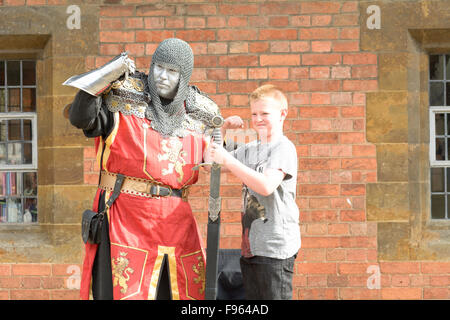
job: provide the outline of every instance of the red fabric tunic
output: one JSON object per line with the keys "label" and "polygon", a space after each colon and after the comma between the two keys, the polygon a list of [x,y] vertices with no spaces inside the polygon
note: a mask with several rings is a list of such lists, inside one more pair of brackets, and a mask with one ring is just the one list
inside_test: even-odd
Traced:
{"label": "red fabric tunic", "polygon": [[[204,299],[205,259],[198,227],[192,213],[189,203],[178,197],[167,197],[155,199],[121,193],[108,212],[114,299],[155,299],[157,286],[163,260],[165,253],[168,258],[171,291],[173,299]],[[198,171],[192,171],[193,167],[201,162],[206,143],[201,134],[193,133],[183,138],[175,137],[165,138],[151,128],[149,119],[114,112],[115,124],[112,132],[105,141],[105,148],[101,165],[102,170],[145,179],[153,179],[176,189],[195,183],[198,177]],[[98,246],[87,243],[81,283],[81,299],[88,299],[90,287],[92,268]],[[102,151],[103,143],[102,138],[96,138],[98,161]],[[93,204],[96,211],[101,190],[99,188]],[[106,198],[110,195],[108,191]]]}

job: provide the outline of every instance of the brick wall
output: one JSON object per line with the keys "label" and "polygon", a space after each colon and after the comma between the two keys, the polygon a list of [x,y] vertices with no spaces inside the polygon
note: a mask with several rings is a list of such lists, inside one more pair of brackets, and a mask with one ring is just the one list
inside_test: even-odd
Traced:
{"label": "brick wall", "polygon": [[[450,299],[450,262],[416,261],[379,261],[377,246],[377,224],[366,219],[366,184],[377,181],[376,147],[366,141],[366,93],[378,90],[378,53],[360,51],[360,8],[357,1],[320,1],[234,2],[230,1],[210,2],[154,2],[150,4],[137,0],[105,1],[100,10],[98,55],[86,57],[86,70],[98,67],[122,51],[128,51],[140,70],[147,71],[153,51],[160,41],[168,37],[178,37],[190,42],[195,54],[195,68],[192,81],[218,103],[224,116],[236,114],[247,120],[250,116],[248,105],[248,93],[260,85],[270,83],[280,86],[289,98],[289,114],[285,124],[285,133],[296,145],[299,158],[297,201],[301,214],[302,248],[296,261],[294,280],[294,299]],[[58,265],[9,265],[0,265],[0,298],[9,299],[38,297],[46,299],[71,298],[76,297],[71,290],[64,291],[62,281],[68,275],[56,270],[65,269]],[[221,191],[223,203],[221,248],[239,248],[241,231],[240,218],[240,185],[232,175],[223,174]],[[199,183],[192,188],[190,202],[205,239],[206,236],[208,176],[202,173]],[[97,183],[94,147],[86,147],[84,152],[85,166],[84,183],[93,185]],[[4,5],[24,4],[25,1],[4,0]],[[66,1],[57,1],[61,5],[67,5]],[[41,4],[55,4],[47,0]]]}

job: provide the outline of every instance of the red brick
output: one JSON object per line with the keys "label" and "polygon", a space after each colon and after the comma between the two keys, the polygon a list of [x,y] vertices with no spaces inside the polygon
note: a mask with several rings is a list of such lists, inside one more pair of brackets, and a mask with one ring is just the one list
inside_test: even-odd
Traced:
{"label": "red brick", "polygon": [[422,262],[421,265],[421,269],[422,273],[429,274],[450,274],[450,262]]}
{"label": "red brick", "polygon": [[11,274],[11,264],[0,264],[0,276],[10,276]]}
{"label": "red brick", "polygon": [[33,275],[37,276],[41,275],[42,276],[50,275],[51,273],[51,265],[49,264],[12,264],[12,275],[14,275],[33,276]]}
{"label": "red brick", "polygon": [[342,210],[340,213],[340,217],[341,221],[364,221],[366,220],[365,211],[363,210]]}
{"label": "red brick", "polygon": [[3,278],[5,277],[0,277],[0,288],[4,289],[19,288],[21,287],[21,280],[23,280],[19,277],[11,277]]}
{"label": "red brick", "polygon": [[352,155],[356,157],[367,157],[376,156],[376,147],[373,145],[356,145],[352,146]]}
{"label": "red brick", "polygon": [[280,66],[295,65],[295,66],[300,64],[300,56],[296,54],[292,54],[290,55],[261,55],[260,58],[260,65],[263,66],[267,66],[271,65]]}
{"label": "red brick", "polygon": [[333,24],[335,26],[355,26],[359,24],[359,15],[355,14],[341,14],[337,15],[334,15]]}
{"label": "red brick", "polygon": [[313,132],[311,133],[300,133],[299,135],[300,143],[303,144],[334,144],[338,143],[338,134],[333,132],[329,133],[317,133]]}
{"label": "red brick", "polygon": [[376,159],[370,158],[366,158],[368,159],[342,159],[342,167],[343,169],[362,170],[369,170],[376,169],[377,167]]}
{"label": "red brick", "polygon": [[365,288],[340,288],[339,291],[339,298],[345,300],[378,300],[382,297],[381,296],[380,290],[373,290]]}
{"label": "red brick", "polygon": [[227,56],[219,56],[219,65],[222,67],[234,67],[238,66],[245,67],[257,66],[258,64],[258,57],[253,55],[229,55]]}
{"label": "red brick", "polygon": [[227,23],[228,27],[246,27],[248,23],[247,17],[230,17]]}
{"label": "red brick", "polygon": [[337,28],[303,28],[301,29],[300,30],[299,39],[304,40],[310,40],[329,39],[338,39],[339,31]]}
{"label": "red brick", "polygon": [[335,65],[340,64],[341,60],[341,55],[339,54],[333,54],[329,53],[331,54],[303,54],[302,57],[302,65]]}
{"label": "red brick", "polygon": [[218,90],[219,93],[231,93],[229,92],[238,93],[245,93],[247,94],[252,92],[258,87],[258,83],[252,82],[245,82],[241,81],[237,82],[228,82],[224,81],[219,83]]}
{"label": "red brick", "polygon": [[300,274],[335,274],[336,272],[336,263],[298,263],[297,266],[297,273]]}
{"label": "red brick", "polygon": [[338,274],[343,274],[341,275],[348,274],[366,274],[367,270],[367,268],[371,265],[368,263],[339,263],[338,266]]}
{"label": "red brick", "polygon": [[341,115],[344,117],[364,117],[365,113],[365,108],[362,106],[348,106],[350,107],[343,106],[345,107],[341,107]]}
{"label": "red brick", "polygon": [[426,299],[440,299],[438,300],[450,299],[450,288],[446,287],[448,288],[424,288],[423,291],[423,298]]}
{"label": "red brick", "polygon": [[238,15],[255,15],[259,14],[259,6],[257,5],[240,5],[233,4],[229,5],[221,5],[219,6],[219,10],[220,14],[233,16]]}
{"label": "red brick", "polygon": [[100,28],[100,30],[120,30],[124,28],[124,26],[122,20],[118,18],[100,18],[99,22]]}
{"label": "red brick", "polygon": [[65,289],[67,290],[52,290],[50,291],[52,300],[79,300],[81,299],[79,290],[69,290]]}
{"label": "red brick", "polygon": [[147,5],[140,5],[136,7],[136,16],[154,16],[158,17],[165,16],[169,17],[171,16],[175,16],[175,6],[167,5],[161,6],[163,5],[155,4],[149,4]]}
{"label": "red brick", "polygon": [[302,27],[306,27],[311,25],[311,16],[307,15],[302,15],[300,16],[291,16],[291,25],[293,26]]}
{"label": "red brick", "polygon": [[329,78],[330,72],[330,68],[328,67],[311,67],[310,70],[310,78],[326,79]]}
{"label": "red brick", "polygon": [[302,91],[317,91],[326,92],[339,91],[340,89],[340,81],[338,80],[300,80],[300,86]]}
{"label": "red brick", "polygon": [[[268,52],[270,46],[268,42],[251,42],[249,46],[249,52],[254,53],[259,53]],[[219,39],[221,38],[219,37],[218,37]]]}
{"label": "red brick", "polygon": [[389,300],[400,300],[404,299],[409,300],[413,300],[422,299],[422,289],[420,288],[381,288],[381,298],[384,299]]}
{"label": "red brick", "polygon": [[301,288],[298,292],[298,299],[303,300],[332,300],[337,299],[337,289],[333,288]]}
{"label": "red brick", "polygon": [[216,5],[212,4],[188,4],[186,7],[186,14],[189,15],[216,15],[217,12]]}
{"label": "red brick", "polygon": [[332,51],[337,52],[344,52],[359,51],[359,41],[334,41],[332,45]]}
{"label": "red brick", "polygon": [[194,62],[194,67],[217,67],[218,65],[217,60],[218,60],[217,56],[211,55],[202,55],[204,56],[199,56],[195,57]]}
{"label": "red brick", "polygon": [[29,289],[27,290],[11,290],[10,293],[11,300],[48,300],[50,299],[50,295],[49,290],[33,289]]}
{"label": "red brick", "polygon": [[312,41],[311,44],[311,51],[316,52],[330,52],[331,50],[331,41]]}
{"label": "red brick", "polygon": [[[101,31],[99,35],[100,39],[100,42],[110,43],[113,42],[113,43],[120,42],[134,42],[135,40],[135,33],[134,31]],[[138,38],[136,38],[137,42],[145,42],[145,40],[138,40]]]}
{"label": "red brick", "polygon": [[304,184],[299,186],[299,194],[303,196],[328,196],[339,195],[339,185],[325,184]]}
{"label": "red brick", "polygon": [[270,17],[269,20],[269,26],[274,27],[284,27],[289,25],[289,17],[285,16],[277,16],[275,17]]}
{"label": "red brick", "polygon": [[296,40],[297,38],[297,29],[261,29],[263,30],[259,30],[259,40]]}
{"label": "red brick", "polygon": [[133,6],[122,6],[124,5],[120,6],[120,9],[114,6],[104,6],[100,7],[100,16],[117,17],[129,16],[133,16],[135,7]]}
{"label": "red brick", "polygon": [[344,28],[340,28],[340,34],[339,38],[341,39],[348,40],[359,39],[360,35],[360,31],[359,27],[348,27]]}
{"label": "red brick", "polygon": [[347,133],[341,133],[340,136],[340,143],[345,144],[349,144],[364,143],[366,142],[365,138],[365,134],[361,132],[349,132]]}
{"label": "red brick", "polygon": [[215,32],[211,30],[177,30],[176,33],[176,37],[177,37],[184,40],[188,42],[195,41],[211,41],[215,40]]}
{"label": "red brick", "polygon": [[294,15],[299,13],[300,11],[300,3],[291,2],[285,3],[279,3],[271,2],[269,3],[263,3],[260,7],[260,14],[263,15],[272,15],[275,13],[281,15]]}

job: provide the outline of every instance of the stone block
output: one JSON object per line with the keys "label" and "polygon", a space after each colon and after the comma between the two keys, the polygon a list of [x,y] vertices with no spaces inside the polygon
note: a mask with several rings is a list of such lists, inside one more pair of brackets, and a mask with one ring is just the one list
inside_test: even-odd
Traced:
{"label": "stone block", "polygon": [[404,143],[398,143],[394,144],[376,144],[377,156],[377,162],[378,176],[377,178],[379,182],[408,181],[408,144]]}
{"label": "stone block", "polygon": [[383,222],[378,224],[378,235],[377,239],[378,245],[378,256],[379,260],[408,260],[410,255],[409,250],[410,226],[408,222],[403,223],[401,222]]}
{"label": "stone block", "polygon": [[367,184],[366,191],[367,196],[366,200],[367,216],[367,221],[409,221],[410,212],[409,211],[409,199],[408,192],[409,190],[408,183],[393,182],[391,183],[371,183]]}
{"label": "stone block", "polygon": [[404,143],[408,142],[408,125],[407,96],[406,92],[400,92],[371,92],[367,93],[367,113],[366,117],[367,137],[367,141],[374,143]]}

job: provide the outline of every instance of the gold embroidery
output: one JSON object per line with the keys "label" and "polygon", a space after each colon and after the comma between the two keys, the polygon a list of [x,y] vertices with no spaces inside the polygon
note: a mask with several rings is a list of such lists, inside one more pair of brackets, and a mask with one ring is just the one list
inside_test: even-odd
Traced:
{"label": "gold embroidery", "polygon": [[199,276],[193,279],[195,284],[201,283],[201,287],[199,289],[199,294],[201,295],[204,293],[205,289],[205,271],[204,264],[203,260],[201,256],[199,256],[197,257],[198,263],[197,265],[192,265],[192,269],[194,273],[198,275]]}
{"label": "gold embroidery", "polygon": [[182,150],[183,144],[177,137],[172,137],[168,140],[164,139],[161,143],[161,148],[164,153],[158,155],[158,161],[169,160],[168,169],[162,169],[162,174],[167,175],[173,173],[174,168],[179,177],[177,181],[181,183],[184,177],[183,166],[187,164],[184,158],[188,153]]}
{"label": "gold embroidery", "polygon": [[119,252],[120,256],[112,260],[112,265],[113,285],[114,287],[118,285],[122,288],[120,292],[124,294],[128,291],[128,286],[127,282],[129,281],[130,277],[129,273],[133,273],[134,271],[132,268],[128,267],[129,261],[126,257],[127,253],[125,252]]}

